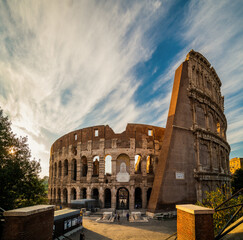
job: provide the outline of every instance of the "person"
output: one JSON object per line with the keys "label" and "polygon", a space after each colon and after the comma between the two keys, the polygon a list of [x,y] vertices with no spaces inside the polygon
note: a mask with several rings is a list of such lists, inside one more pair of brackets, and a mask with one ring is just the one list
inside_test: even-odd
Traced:
{"label": "person", "polygon": [[129,221],[129,212],[127,212],[126,218],[127,216],[127,221]]}
{"label": "person", "polygon": [[114,217],[114,223],[116,221],[117,215],[115,212]]}
{"label": "person", "polygon": [[118,213],[117,216],[118,222],[120,222],[120,215]]}

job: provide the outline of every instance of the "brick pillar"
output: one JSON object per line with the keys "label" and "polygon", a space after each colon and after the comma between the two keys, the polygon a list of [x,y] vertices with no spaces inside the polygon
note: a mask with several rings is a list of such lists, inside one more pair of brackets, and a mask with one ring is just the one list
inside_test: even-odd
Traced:
{"label": "brick pillar", "polygon": [[91,188],[89,187],[88,186],[86,191],[88,192],[86,192],[87,196],[87,199],[91,199]]}
{"label": "brick pillar", "polygon": [[105,163],[104,156],[99,156],[99,182],[103,182],[104,180],[105,167]]}
{"label": "brick pillar", "polygon": [[134,199],[135,191],[134,186],[131,186],[131,188],[129,192],[129,209],[130,211],[134,210],[135,198]]}
{"label": "brick pillar", "polygon": [[177,210],[177,239],[180,240],[212,240],[214,239],[214,235],[213,216],[214,210],[212,209],[207,208],[194,205],[190,204],[185,204],[187,205],[178,205],[176,206]]}
{"label": "brick pillar", "polygon": [[93,161],[92,156],[88,156],[90,157],[87,157],[88,170],[87,175],[87,182],[91,182],[91,179],[93,171]]}
{"label": "brick pillar", "polygon": [[50,205],[37,205],[34,206],[6,211],[3,213],[6,221],[3,234],[3,240],[13,240],[17,239],[22,240],[22,239],[29,240],[51,240],[52,238],[53,227],[54,219],[54,206]]}
{"label": "brick pillar", "polygon": [[104,208],[104,191],[103,187],[100,187],[99,190],[99,195],[100,207],[103,208]]}
{"label": "brick pillar", "polygon": [[79,158],[76,159],[77,163],[77,177],[76,181],[79,182],[80,182],[81,174],[81,159]]}
{"label": "brick pillar", "polygon": [[116,207],[116,193],[117,189],[116,191],[115,187],[112,187],[111,192],[111,208],[115,209]]}

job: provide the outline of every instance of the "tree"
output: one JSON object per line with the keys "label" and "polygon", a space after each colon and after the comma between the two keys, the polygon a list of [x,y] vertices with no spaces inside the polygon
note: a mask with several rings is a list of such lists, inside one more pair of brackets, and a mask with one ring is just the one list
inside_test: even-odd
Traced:
{"label": "tree", "polygon": [[38,175],[41,171],[40,162],[35,160],[31,160],[31,155],[30,150],[27,143],[27,137],[23,137],[17,138],[15,134],[11,131],[11,123],[8,118],[4,116],[1,107],[0,110],[0,185],[1,183],[0,192],[0,207],[6,210],[33,205],[36,204],[40,204],[45,202],[45,188],[43,182]]}
{"label": "tree", "polygon": [[[213,208],[214,209],[221,204],[232,195],[232,193],[230,189],[226,189],[226,188],[222,189],[218,188],[217,189],[216,191],[207,192],[206,190],[206,197],[202,202],[198,202],[195,204],[209,208]],[[225,225],[238,208],[239,207],[235,207],[229,209],[216,212],[213,214],[214,226],[215,234],[217,234]],[[233,198],[223,205],[222,208],[240,204],[243,202],[243,196],[241,195]],[[236,220],[242,216],[242,210],[241,213],[233,220]]]}
{"label": "tree", "polygon": [[242,188],[243,188],[243,169],[239,169],[237,170],[236,170],[232,177],[231,184],[234,193],[238,191]]}

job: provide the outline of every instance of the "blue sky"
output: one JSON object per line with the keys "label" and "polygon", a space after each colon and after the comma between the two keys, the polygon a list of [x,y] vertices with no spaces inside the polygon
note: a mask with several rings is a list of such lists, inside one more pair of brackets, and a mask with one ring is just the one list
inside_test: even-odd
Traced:
{"label": "blue sky", "polygon": [[48,175],[49,153],[51,145],[57,138],[70,131],[81,128],[95,125],[108,124],[117,132],[124,131],[127,123],[144,123],[165,127],[166,123],[175,69],[184,61],[187,53],[192,49],[201,52],[209,61],[216,70],[222,82],[221,91],[225,98],[225,112],[228,122],[227,139],[231,146],[231,157],[243,157],[243,13],[243,2],[218,0],[212,1],[157,0],[99,1],[88,0],[44,1],[0,1],[0,105],[12,122],[13,131],[19,135],[28,136],[33,158],[41,159],[42,172],[41,176]]}

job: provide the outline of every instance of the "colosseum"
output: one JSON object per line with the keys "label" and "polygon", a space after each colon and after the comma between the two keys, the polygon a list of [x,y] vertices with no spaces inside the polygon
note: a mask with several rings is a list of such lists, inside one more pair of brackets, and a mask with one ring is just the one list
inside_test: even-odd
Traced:
{"label": "colosseum", "polygon": [[229,166],[229,159],[230,147],[226,139],[227,122],[224,113],[224,99],[220,92],[221,82],[216,72],[205,57],[199,53],[192,50],[188,54],[185,61],[176,69],[166,128],[140,124],[127,124],[126,130],[121,133],[116,133],[107,125],[89,127],[68,133],[55,141],[51,148],[51,152],[49,172],[49,187],[48,196],[51,203],[66,205],[70,203],[72,199],[96,199],[99,203],[101,208],[122,209],[142,209],[152,213],[166,208],[174,208],[177,203],[193,203],[204,198],[206,191],[210,191],[228,184],[230,179]]}

